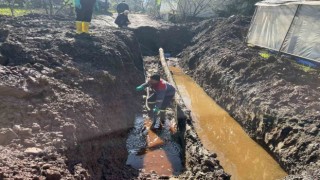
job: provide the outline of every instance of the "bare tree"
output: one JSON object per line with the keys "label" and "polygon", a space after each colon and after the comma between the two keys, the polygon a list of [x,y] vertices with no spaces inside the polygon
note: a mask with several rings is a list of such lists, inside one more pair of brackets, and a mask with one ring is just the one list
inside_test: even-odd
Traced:
{"label": "bare tree", "polygon": [[234,14],[251,15],[253,14],[255,7],[255,3],[261,0],[212,0],[212,3],[210,3],[211,10],[217,14],[218,14],[221,16],[229,16]]}
{"label": "bare tree", "polygon": [[49,6],[49,11],[51,17],[53,14],[53,9],[54,9],[52,0],[48,0]]}
{"label": "bare tree", "polygon": [[14,16],[14,7],[15,1],[13,0],[6,0],[6,1],[11,12],[11,15]]}
{"label": "bare tree", "polygon": [[73,15],[74,13],[73,9],[72,5],[73,7],[73,3],[72,1],[74,0],[65,0],[60,3],[61,4],[60,6],[54,14],[56,15],[60,13],[64,8],[69,9],[68,15],[69,13],[69,15]]}
{"label": "bare tree", "polygon": [[184,21],[188,18],[195,18],[202,14],[207,13],[212,13],[212,11],[210,9],[210,3],[213,1],[209,0],[179,0],[178,5],[179,14],[181,19]]}
{"label": "bare tree", "polygon": [[158,8],[157,7],[156,0],[145,0],[144,4],[144,8],[147,12],[148,14],[152,16],[157,17],[160,15],[159,12]]}

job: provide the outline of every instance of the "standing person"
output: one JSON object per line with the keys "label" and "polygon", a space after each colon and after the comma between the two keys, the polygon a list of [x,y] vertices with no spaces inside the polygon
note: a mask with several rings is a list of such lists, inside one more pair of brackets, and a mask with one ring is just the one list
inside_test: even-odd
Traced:
{"label": "standing person", "polygon": [[76,21],[76,33],[79,34],[84,33],[88,34],[89,32],[89,27],[92,17],[93,10],[96,0],[75,0]]}
{"label": "standing person", "polygon": [[127,10],[124,11],[124,12],[118,15],[115,21],[115,23],[119,26],[117,27],[123,28],[127,28],[128,25],[131,24],[128,18],[129,11]]}
{"label": "standing person", "polygon": [[[155,103],[155,106],[153,107],[154,119],[153,118],[154,124],[153,129],[157,129],[161,128],[161,121],[163,124],[164,120],[164,113],[165,109],[169,106],[175,94],[175,88],[169,83],[162,79],[161,79],[159,74],[153,74],[148,80],[147,82],[141,85],[136,88],[137,91],[141,91],[145,89],[145,88],[149,86],[154,92],[148,99],[148,103]],[[160,115],[160,118],[157,117]]]}
{"label": "standing person", "polygon": [[116,10],[117,8],[117,11],[118,15],[122,13],[126,10],[130,11],[129,10],[129,7],[127,3],[126,4],[125,0],[122,1],[122,2],[118,4]]}

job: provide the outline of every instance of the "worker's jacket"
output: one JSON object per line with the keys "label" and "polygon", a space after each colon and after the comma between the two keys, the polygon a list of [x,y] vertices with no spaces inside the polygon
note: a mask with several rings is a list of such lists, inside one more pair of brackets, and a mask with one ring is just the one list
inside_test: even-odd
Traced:
{"label": "worker's jacket", "polygon": [[156,97],[156,106],[159,108],[161,108],[163,101],[164,100],[166,96],[174,96],[176,91],[174,87],[169,83],[162,79],[157,84],[153,85],[149,84],[148,82],[143,84],[144,88],[145,87],[149,86],[155,93]]}

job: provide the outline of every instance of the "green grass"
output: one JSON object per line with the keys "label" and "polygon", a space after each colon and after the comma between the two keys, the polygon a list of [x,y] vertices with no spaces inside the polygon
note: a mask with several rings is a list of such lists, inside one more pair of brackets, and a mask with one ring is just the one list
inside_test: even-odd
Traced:
{"label": "green grass", "polygon": [[295,64],[296,66],[303,71],[308,73],[317,72],[318,70],[311,67],[296,63]]}
{"label": "green grass", "polygon": [[[21,16],[31,13],[31,12],[30,10],[20,9],[14,9],[14,15],[17,16]],[[12,15],[10,9],[8,8],[0,8],[0,15],[6,15],[10,16]]]}
{"label": "green grass", "polygon": [[268,52],[260,52],[259,54],[262,58],[267,59],[271,56],[270,55]]}

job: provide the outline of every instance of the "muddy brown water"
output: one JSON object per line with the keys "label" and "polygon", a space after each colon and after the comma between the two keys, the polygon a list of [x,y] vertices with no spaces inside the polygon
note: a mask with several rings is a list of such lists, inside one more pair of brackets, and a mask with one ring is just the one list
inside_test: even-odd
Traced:
{"label": "muddy brown water", "polygon": [[127,148],[129,153],[128,158],[126,164],[136,169],[144,169],[148,173],[154,171],[161,176],[166,176],[179,175],[183,168],[181,158],[181,148],[176,142],[172,140],[171,136],[172,130],[171,132],[172,125],[167,122],[163,129],[159,132],[155,132],[150,129],[152,121],[148,118],[138,115],[135,121],[135,128],[131,131],[127,140]]}
{"label": "muddy brown water", "polygon": [[174,67],[170,67],[179,90],[185,102],[187,107],[191,110],[193,119],[196,123],[195,124],[197,132],[205,147],[209,150],[216,152],[222,166],[224,167],[225,171],[231,174],[233,180],[272,180],[282,178],[288,175],[280,166],[265,150],[249,137],[239,124],[223,109],[212,100],[199,85],[194,82],[192,78],[183,73],[181,69]]}

